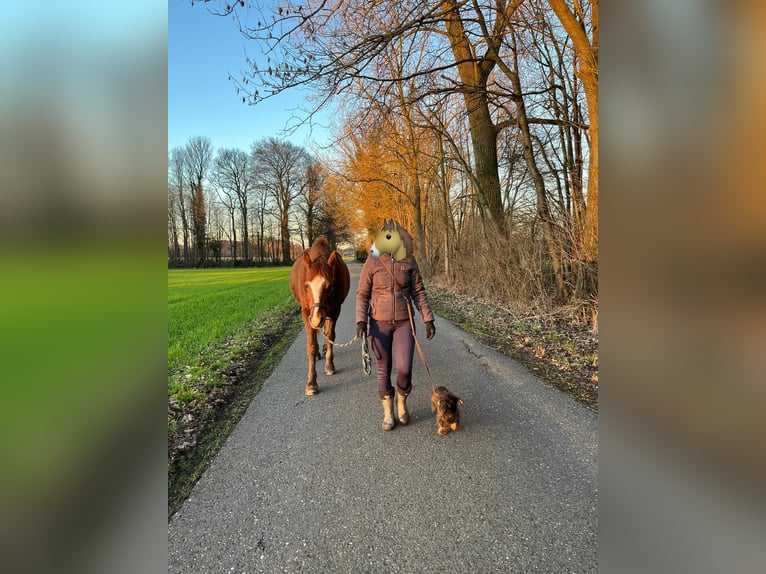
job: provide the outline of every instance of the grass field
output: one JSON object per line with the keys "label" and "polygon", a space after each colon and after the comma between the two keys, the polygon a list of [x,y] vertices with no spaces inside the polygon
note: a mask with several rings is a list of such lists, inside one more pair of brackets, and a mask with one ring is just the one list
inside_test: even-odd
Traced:
{"label": "grass field", "polygon": [[288,313],[294,312],[298,307],[290,292],[288,282],[290,269],[286,267],[277,268],[212,270],[168,270],[168,395],[182,403],[199,397],[206,387],[221,385],[220,372],[245,353],[260,333],[267,331]]}

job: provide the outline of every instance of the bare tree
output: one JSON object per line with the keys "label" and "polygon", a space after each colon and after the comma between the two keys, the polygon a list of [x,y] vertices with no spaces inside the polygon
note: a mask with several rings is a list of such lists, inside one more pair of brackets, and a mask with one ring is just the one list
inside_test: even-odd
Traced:
{"label": "bare tree", "polygon": [[226,215],[222,209],[225,208],[230,220],[234,218],[232,215],[237,206],[230,208],[223,202],[211,199],[207,204],[207,224],[208,234],[206,237],[206,259],[211,256],[219,267],[222,263],[223,245],[223,238],[228,236],[225,223]]}
{"label": "bare tree", "polygon": [[254,184],[267,192],[274,200],[278,215],[282,252],[282,262],[286,264],[291,261],[290,220],[291,208],[294,200],[303,193],[307,184],[307,174],[308,166],[311,162],[311,158],[305,149],[286,141],[281,141],[273,137],[261,140],[253,144],[251,155],[253,163]]}
{"label": "bare tree", "polygon": [[588,260],[597,264],[598,256],[598,113],[598,0],[588,0],[585,9],[579,0],[575,0],[571,9],[565,0],[547,0],[550,6],[573,41],[577,62],[576,73],[583,85],[588,107],[589,135],[588,194],[585,224],[585,235],[586,255]]}
{"label": "bare tree", "polygon": [[305,215],[308,245],[312,245],[316,238],[315,225],[316,220],[319,214],[321,195],[322,178],[321,167],[318,162],[313,161],[307,166],[305,194]]}
{"label": "bare tree", "polygon": [[[243,238],[243,255],[246,266],[250,264],[251,258],[249,247],[249,229],[248,225],[249,205],[249,197],[253,182],[251,178],[252,172],[249,167],[250,158],[244,151],[237,149],[220,149],[216,156],[214,164],[214,176],[218,184],[225,194],[235,203],[240,215]],[[236,246],[236,235],[234,241]]]}
{"label": "bare tree", "polygon": [[206,204],[203,189],[203,183],[209,170],[212,159],[212,144],[208,138],[199,136],[191,137],[184,149],[185,155],[184,163],[186,174],[186,178],[190,185],[191,197],[190,202],[192,225],[192,232],[195,244],[195,265],[200,266],[204,265],[206,254],[205,242],[206,238]]}
{"label": "bare tree", "polygon": [[236,215],[238,207],[238,203],[236,193],[230,189],[219,184],[216,187],[218,194],[218,201],[226,210],[229,217],[229,225],[230,233],[227,234],[229,238],[232,261],[232,265],[236,266],[238,258],[238,240]]}
{"label": "bare tree", "polygon": [[187,215],[187,209],[188,199],[186,191],[187,187],[185,168],[185,152],[184,148],[176,147],[171,150],[169,160],[169,186],[172,190],[174,200],[172,204],[180,218],[183,241],[183,255],[184,265],[189,266],[191,262],[190,237],[190,230],[189,221]]}
{"label": "bare tree", "polygon": [[180,261],[180,249],[178,231],[177,202],[175,191],[169,182],[168,189],[168,266],[178,266]]}
{"label": "bare tree", "polygon": [[[266,259],[267,255],[266,246],[266,234],[267,218],[271,209],[269,191],[258,185],[253,166],[252,160],[250,163],[250,178],[253,183],[254,209],[255,211],[253,221],[253,234],[257,239],[257,251],[259,263],[263,263]],[[258,226],[256,230],[255,226],[256,222]]]}

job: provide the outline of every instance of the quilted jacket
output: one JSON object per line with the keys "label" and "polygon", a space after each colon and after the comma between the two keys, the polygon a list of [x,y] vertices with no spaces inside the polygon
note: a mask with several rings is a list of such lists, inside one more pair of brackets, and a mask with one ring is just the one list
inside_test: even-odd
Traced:
{"label": "quilted jacket", "polygon": [[390,254],[384,253],[379,258],[368,257],[361,271],[356,300],[356,322],[366,322],[369,316],[379,322],[395,322],[409,319],[406,299],[394,286],[394,279],[398,282],[401,292],[412,298],[415,305],[419,310],[424,322],[433,321],[434,317],[429,305],[420,272],[415,258],[411,255],[399,261],[394,261]]}

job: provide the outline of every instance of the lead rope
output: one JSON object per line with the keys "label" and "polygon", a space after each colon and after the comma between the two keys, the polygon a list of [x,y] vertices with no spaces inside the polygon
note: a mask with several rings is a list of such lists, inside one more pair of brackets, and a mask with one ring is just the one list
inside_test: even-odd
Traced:
{"label": "lead rope", "polygon": [[364,332],[361,338],[355,335],[348,343],[337,343],[333,341],[325,335],[324,331],[321,331],[323,337],[325,341],[333,346],[336,346],[340,348],[347,347],[353,343],[358,339],[360,339],[362,360],[362,367],[365,375],[369,375],[371,372],[371,357],[369,353],[369,349],[366,332],[365,334]]}
{"label": "lead rope", "polygon": [[370,375],[371,371],[371,357],[369,353],[369,349],[368,345],[367,336],[364,332],[361,339],[361,346],[362,360],[363,370],[366,375]]}

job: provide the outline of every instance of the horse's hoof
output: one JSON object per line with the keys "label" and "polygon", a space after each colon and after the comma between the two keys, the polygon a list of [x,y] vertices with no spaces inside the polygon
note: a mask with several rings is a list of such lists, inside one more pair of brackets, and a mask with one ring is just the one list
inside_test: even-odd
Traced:
{"label": "horse's hoof", "polygon": [[318,386],[315,382],[314,384],[307,384],[305,390],[305,395],[310,396],[312,396],[318,394],[319,390]]}
{"label": "horse's hoof", "polygon": [[333,376],[336,372],[335,368],[333,367],[331,368],[329,368],[325,369],[325,374],[328,376]]}

